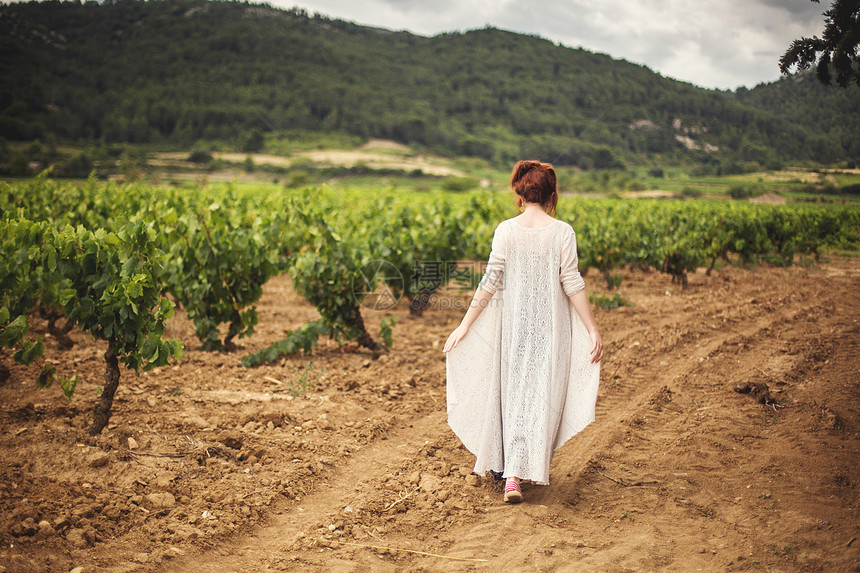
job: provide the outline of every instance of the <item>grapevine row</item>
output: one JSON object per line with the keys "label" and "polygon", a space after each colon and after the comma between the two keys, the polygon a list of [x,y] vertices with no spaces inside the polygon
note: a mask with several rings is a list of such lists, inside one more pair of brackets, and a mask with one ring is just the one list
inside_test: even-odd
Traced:
{"label": "grapevine row", "polygon": [[140,219],[134,219],[114,232],[67,226],[59,228],[44,221],[36,222],[20,217],[3,221],[0,227],[0,347],[15,349],[14,359],[24,365],[42,359],[38,384],[44,388],[58,381],[69,399],[75,391],[76,377],[57,376],[55,365],[42,358],[46,347],[41,340],[28,337],[29,326],[28,313],[37,305],[60,313],[72,324],[97,339],[107,342],[105,382],[101,396],[95,407],[90,434],[100,433],[107,423],[114,395],[120,380],[120,363],[136,372],[166,365],[170,359],[181,357],[182,345],[178,340],[164,340],[164,321],[173,314],[173,304],[161,296],[161,267],[165,256],[155,243],[152,228]]}
{"label": "grapevine row", "polygon": [[[43,175],[26,184],[0,184],[0,245],[4,261],[0,274],[3,296],[0,311],[0,345],[14,349],[16,360],[27,362],[42,358],[44,344],[27,338],[27,317],[37,308],[53,325],[61,319],[109,342],[109,353],[133,369],[161,364],[180,352],[177,342],[162,340],[163,321],[173,307],[162,295],[167,294],[187,311],[203,349],[232,350],[235,339],[251,335],[258,320],[255,307],[266,281],[275,274],[289,273],[297,292],[318,308],[320,319],[299,328],[281,342],[244,360],[249,366],[300,350],[311,351],[320,335],[353,340],[377,353],[386,350],[369,332],[361,313],[362,298],[384,281],[393,294],[406,297],[414,314],[421,314],[433,293],[454,278],[465,278],[457,263],[468,260],[485,260],[496,223],[517,213],[508,194],[490,193],[442,197],[414,195],[407,197],[380,191],[374,199],[327,189],[293,192],[285,190],[183,189],[139,185],[102,184],[92,179],[82,184],[59,183]],[[627,264],[659,269],[685,285],[687,272],[702,266],[712,268],[719,257],[790,265],[798,253],[818,257],[824,248],[855,249],[860,245],[860,209],[810,205],[781,207],[723,202],[632,201],[574,198],[562,200],[559,215],[577,230],[581,270],[596,269],[611,288],[618,283],[612,271]],[[382,261],[397,272],[378,275],[365,271]],[[47,361],[39,381],[44,385],[57,378]],[[384,319],[379,334],[390,345],[391,319]],[[73,389],[73,379],[59,379],[69,394]]]}

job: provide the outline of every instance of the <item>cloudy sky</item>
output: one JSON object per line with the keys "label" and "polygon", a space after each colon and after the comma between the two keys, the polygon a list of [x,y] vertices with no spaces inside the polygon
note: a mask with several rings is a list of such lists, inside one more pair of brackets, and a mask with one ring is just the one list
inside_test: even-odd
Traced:
{"label": "cloudy sky", "polygon": [[817,4],[807,0],[550,0],[543,1],[511,0],[269,0],[272,5],[285,8],[296,6],[331,17],[367,25],[431,36],[442,32],[480,28],[488,25],[517,32],[533,34],[572,47],[580,47],[644,65],[664,75],[710,88],[733,89],[779,79],[778,59],[793,40],[802,36],[820,35],[824,24],[823,12],[831,5],[829,0]]}

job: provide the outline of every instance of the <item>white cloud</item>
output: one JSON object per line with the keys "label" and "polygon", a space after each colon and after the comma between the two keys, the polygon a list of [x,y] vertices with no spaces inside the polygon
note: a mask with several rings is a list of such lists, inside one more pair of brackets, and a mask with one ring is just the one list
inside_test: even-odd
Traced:
{"label": "white cloud", "polygon": [[[489,25],[517,32],[533,34],[573,47],[580,47],[645,65],[665,75],[706,87],[732,89],[741,85],[750,86],[779,78],[777,61],[794,38],[819,34],[823,28],[822,12],[828,8],[826,0],[821,5],[805,0],[715,0],[708,2],[691,2],[687,0],[603,0],[599,2],[580,0],[552,0],[541,2],[529,2],[506,0],[296,0],[300,8],[361,24],[428,35],[449,31],[472,29]],[[273,4],[283,7],[293,7],[293,0],[273,0]]]}

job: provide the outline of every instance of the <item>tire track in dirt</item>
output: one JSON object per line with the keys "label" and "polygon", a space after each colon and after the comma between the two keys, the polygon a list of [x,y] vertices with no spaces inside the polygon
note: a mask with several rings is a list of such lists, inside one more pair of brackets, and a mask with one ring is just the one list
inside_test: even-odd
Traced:
{"label": "tire track in dirt", "polygon": [[[714,570],[719,541],[705,540],[717,525],[734,543],[766,547],[774,524],[768,514],[751,517],[731,506],[732,496],[707,476],[722,469],[721,463],[689,449],[721,453],[727,463],[750,464],[737,447],[761,448],[766,439],[789,441],[795,436],[790,428],[761,429],[759,422],[771,412],[747,397],[731,393],[731,382],[750,380],[764,370],[775,380],[799,369],[812,368],[804,346],[817,334],[825,338],[836,327],[825,321],[810,332],[809,322],[833,307],[841,289],[816,285],[816,274],[800,276],[806,292],[797,295],[779,281],[759,281],[743,276],[730,285],[716,283],[669,298],[650,295],[645,306],[604,316],[606,345],[611,351],[604,367],[595,422],[556,453],[550,487],[525,487],[526,503],[514,508],[500,503],[500,488],[489,479],[470,489],[462,478],[463,498],[472,509],[445,520],[447,505],[433,499],[413,503],[417,495],[398,506],[399,513],[379,510],[391,502],[400,482],[408,494],[417,482],[402,479],[409,472],[427,469],[419,459],[436,451],[447,456],[434,472],[451,482],[473,459],[450,434],[444,419],[444,387],[433,388],[429,412],[365,445],[323,477],[300,503],[283,503],[266,525],[205,553],[174,563],[170,571],[343,571],[384,570],[444,571],[502,569],[517,570],[556,570],[564,564],[586,571],[622,571],[648,569]],[[358,513],[369,515],[366,523],[387,525],[359,538],[356,530],[333,540],[324,527],[352,503]],[[738,404],[746,418],[731,418],[732,432],[723,426],[707,431],[709,421],[726,402]],[[687,466],[676,469],[657,457],[680,449],[687,454]],[[370,548],[379,546],[408,548],[467,560],[461,561]],[[685,537],[701,539],[706,548],[690,556],[690,549],[671,540]],[[856,365],[860,352],[855,344],[842,353],[845,360]],[[635,528],[627,525],[650,511],[656,517]],[[638,488],[624,486],[638,479],[655,484]],[[362,505],[362,490],[380,490]],[[732,475],[729,481],[739,488],[743,476]],[[439,337],[447,327],[440,321]]]}
{"label": "tire track in dirt", "polygon": [[196,573],[237,571],[246,572],[281,570],[301,548],[306,537],[312,539],[319,525],[355,501],[358,491],[372,486],[376,478],[404,465],[420,446],[435,437],[440,426],[445,424],[444,413],[436,410],[387,434],[385,439],[378,439],[359,450],[346,464],[339,467],[322,483],[314,484],[314,491],[301,500],[275,511],[268,523],[257,527],[246,536],[229,542],[201,556],[196,556],[175,563],[171,571]]}
{"label": "tire track in dirt", "polygon": [[[619,443],[630,430],[629,422],[642,425],[654,414],[652,404],[660,402],[664,393],[684,391],[688,380],[697,376],[705,363],[727,345],[753,339],[778,325],[791,324],[827,306],[830,301],[820,301],[812,307],[799,305],[797,300],[794,305],[778,306],[773,311],[733,304],[721,309],[730,323],[741,323],[733,328],[683,327],[669,344],[658,346],[649,360],[638,358],[627,352],[615,350],[621,361],[613,367],[611,358],[603,371],[610,380],[602,380],[595,422],[556,453],[553,471],[555,478],[554,486],[525,488],[528,507],[539,506],[537,512],[524,510],[498,511],[495,521],[452,531],[448,538],[451,544],[444,553],[455,558],[487,554],[488,548],[495,557],[490,564],[453,566],[442,563],[428,570],[499,569],[519,570],[537,567],[535,548],[547,556],[553,553],[549,546],[558,548],[599,547],[608,561],[623,559],[638,547],[635,539],[613,546],[577,539],[571,544],[569,536],[547,527],[546,539],[536,544],[533,536],[520,537],[519,532],[531,529],[535,524],[548,523],[541,516],[563,521],[574,519],[574,512],[561,510],[575,503],[578,488],[582,487],[583,477],[613,444]],[[688,304],[682,317],[675,315],[669,320],[659,320],[655,324],[613,332],[610,344],[617,347],[619,342],[628,341],[624,349],[630,351],[642,346],[638,341],[649,334],[669,328],[678,323],[694,324],[700,316],[700,307]],[[684,356],[670,368],[663,359],[667,356]],[[755,291],[757,296],[767,294],[769,289],[763,286]]]}
{"label": "tire track in dirt", "polygon": [[[734,559],[755,560],[781,570],[838,571],[855,569],[860,552],[849,543],[842,552],[826,545],[847,543],[857,533],[856,514],[860,507],[860,500],[854,491],[860,441],[857,431],[856,374],[860,358],[858,348],[859,288],[849,283],[841,295],[825,295],[821,304],[801,309],[790,321],[776,321],[771,329],[782,335],[752,344],[745,338],[733,354],[714,355],[711,362],[700,367],[697,386],[704,391],[716,387],[728,392],[732,382],[766,384],[776,404],[760,404],[750,396],[737,395],[738,408],[752,413],[750,424],[736,425],[733,432],[689,432],[690,441],[705,450],[722,452],[725,464],[756,468],[749,475],[731,475],[719,466],[710,481],[709,501],[697,500],[701,509],[715,512],[711,519],[723,527],[727,547],[740,538],[750,549],[748,556],[740,555]],[[728,368],[734,370],[734,381],[721,379]],[[771,348],[762,360],[761,346]],[[753,501],[738,502],[741,497],[752,497]]]}
{"label": "tire track in dirt", "polygon": [[[393,353],[374,361],[357,350],[329,344],[306,356],[247,372],[224,357],[189,351],[185,365],[153,373],[122,389],[113,432],[97,441],[80,439],[88,413],[18,382],[4,388],[8,458],[4,483],[7,532],[23,519],[69,515],[75,527],[97,532],[97,541],[73,550],[62,535],[47,540],[10,536],[0,559],[12,571],[68,571],[77,566],[103,571],[299,571],[568,570],[619,573],[635,570],[720,571],[769,569],[784,571],[852,570],[860,559],[856,516],[860,511],[860,399],[856,391],[856,373],[860,367],[860,267],[855,259],[841,259],[815,268],[726,268],[710,278],[697,273],[686,291],[672,286],[664,275],[624,271],[625,295],[638,306],[596,312],[607,347],[596,422],[556,453],[550,487],[526,487],[526,504],[505,507],[498,482],[469,475],[474,460],[445,425],[444,365],[438,347],[462,316],[458,311],[436,309],[415,322],[400,308]],[[264,307],[269,324],[282,325],[294,313],[312,312],[282,281],[271,284]],[[317,365],[308,394],[287,400],[286,379],[312,359]],[[784,408],[774,409],[731,390],[739,382],[764,382]],[[83,344],[65,355],[96,379],[104,368],[97,348]],[[143,451],[169,456],[126,460],[123,443],[135,435]],[[209,458],[188,454],[188,436],[225,454]],[[146,499],[172,493],[176,505],[158,510]],[[282,334],[275,325],[253,347],[264,347]],[[461,562],[409,553],[405,549],[473,560]],[[109,452],[109,464],[93,468],[89,458]],[[193,333],[191,322],[177,320],[180,332]],[[242,442],[232,456],[221,444]]]}
{"label": "tire track in dirt", "polygon": [[[703,396],[701,405],[694,408],[701,422],[686,427],[675,424],[664,413],[652,412],[653,426],[671,427],[675,437],[664,440],[663,450],[673,453],[691,449],[719,453],[717,463],[702,456],[703,467],[691,467],[684,478],[659,489],[678,505],[660,510],[667,514],[679,507],[706,515],[709,523],[702,530],[719,533],[719,540],[702,538],[702,552],[713,558],[728,551],[738,569],[748,562],[780,570],[826,571],[852,570],[860,553],[855,547],[853,558],[844,544],[857,534],[856,514],[860,500],[856,494],[858,453],[860,448],[856,386],[858,359],[860,284],[851,278],[827,284],[814,281],[801,285],[812,305],[797,302],[794,316],[775,315],[774,324],[754,335],[730,340],[701,364],[684,386]],[[783,407],[763,405],[748,396],[730,393],[734,382],[767,383],[773,396]],[[616,455],[617,465],[629,464],[630,456]],[[712,561],[705,570],[715,569]],[[719,569],[729,569],[724,561]]]}

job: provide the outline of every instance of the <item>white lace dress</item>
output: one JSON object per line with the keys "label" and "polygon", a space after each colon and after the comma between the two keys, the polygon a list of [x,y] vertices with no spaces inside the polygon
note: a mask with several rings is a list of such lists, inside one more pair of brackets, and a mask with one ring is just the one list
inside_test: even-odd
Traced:
{"label": "white lace dress", "polygon": [[591,339],[568,297],[585,288],[578,270],[575,233],[569,224],[558,220],[541,228],[527,228],[507,219],[496,227],[488,266],[479,288],[495,294],[458,346],[446,355],[448,423],[468,450],[477,456],[474,472],[482,475],[489,470],[501,471],[505,477],[514,476],[540,484],[548,484],[550,460],[554,451],[593,421],[599,378],[599,364],[590,363]]}

